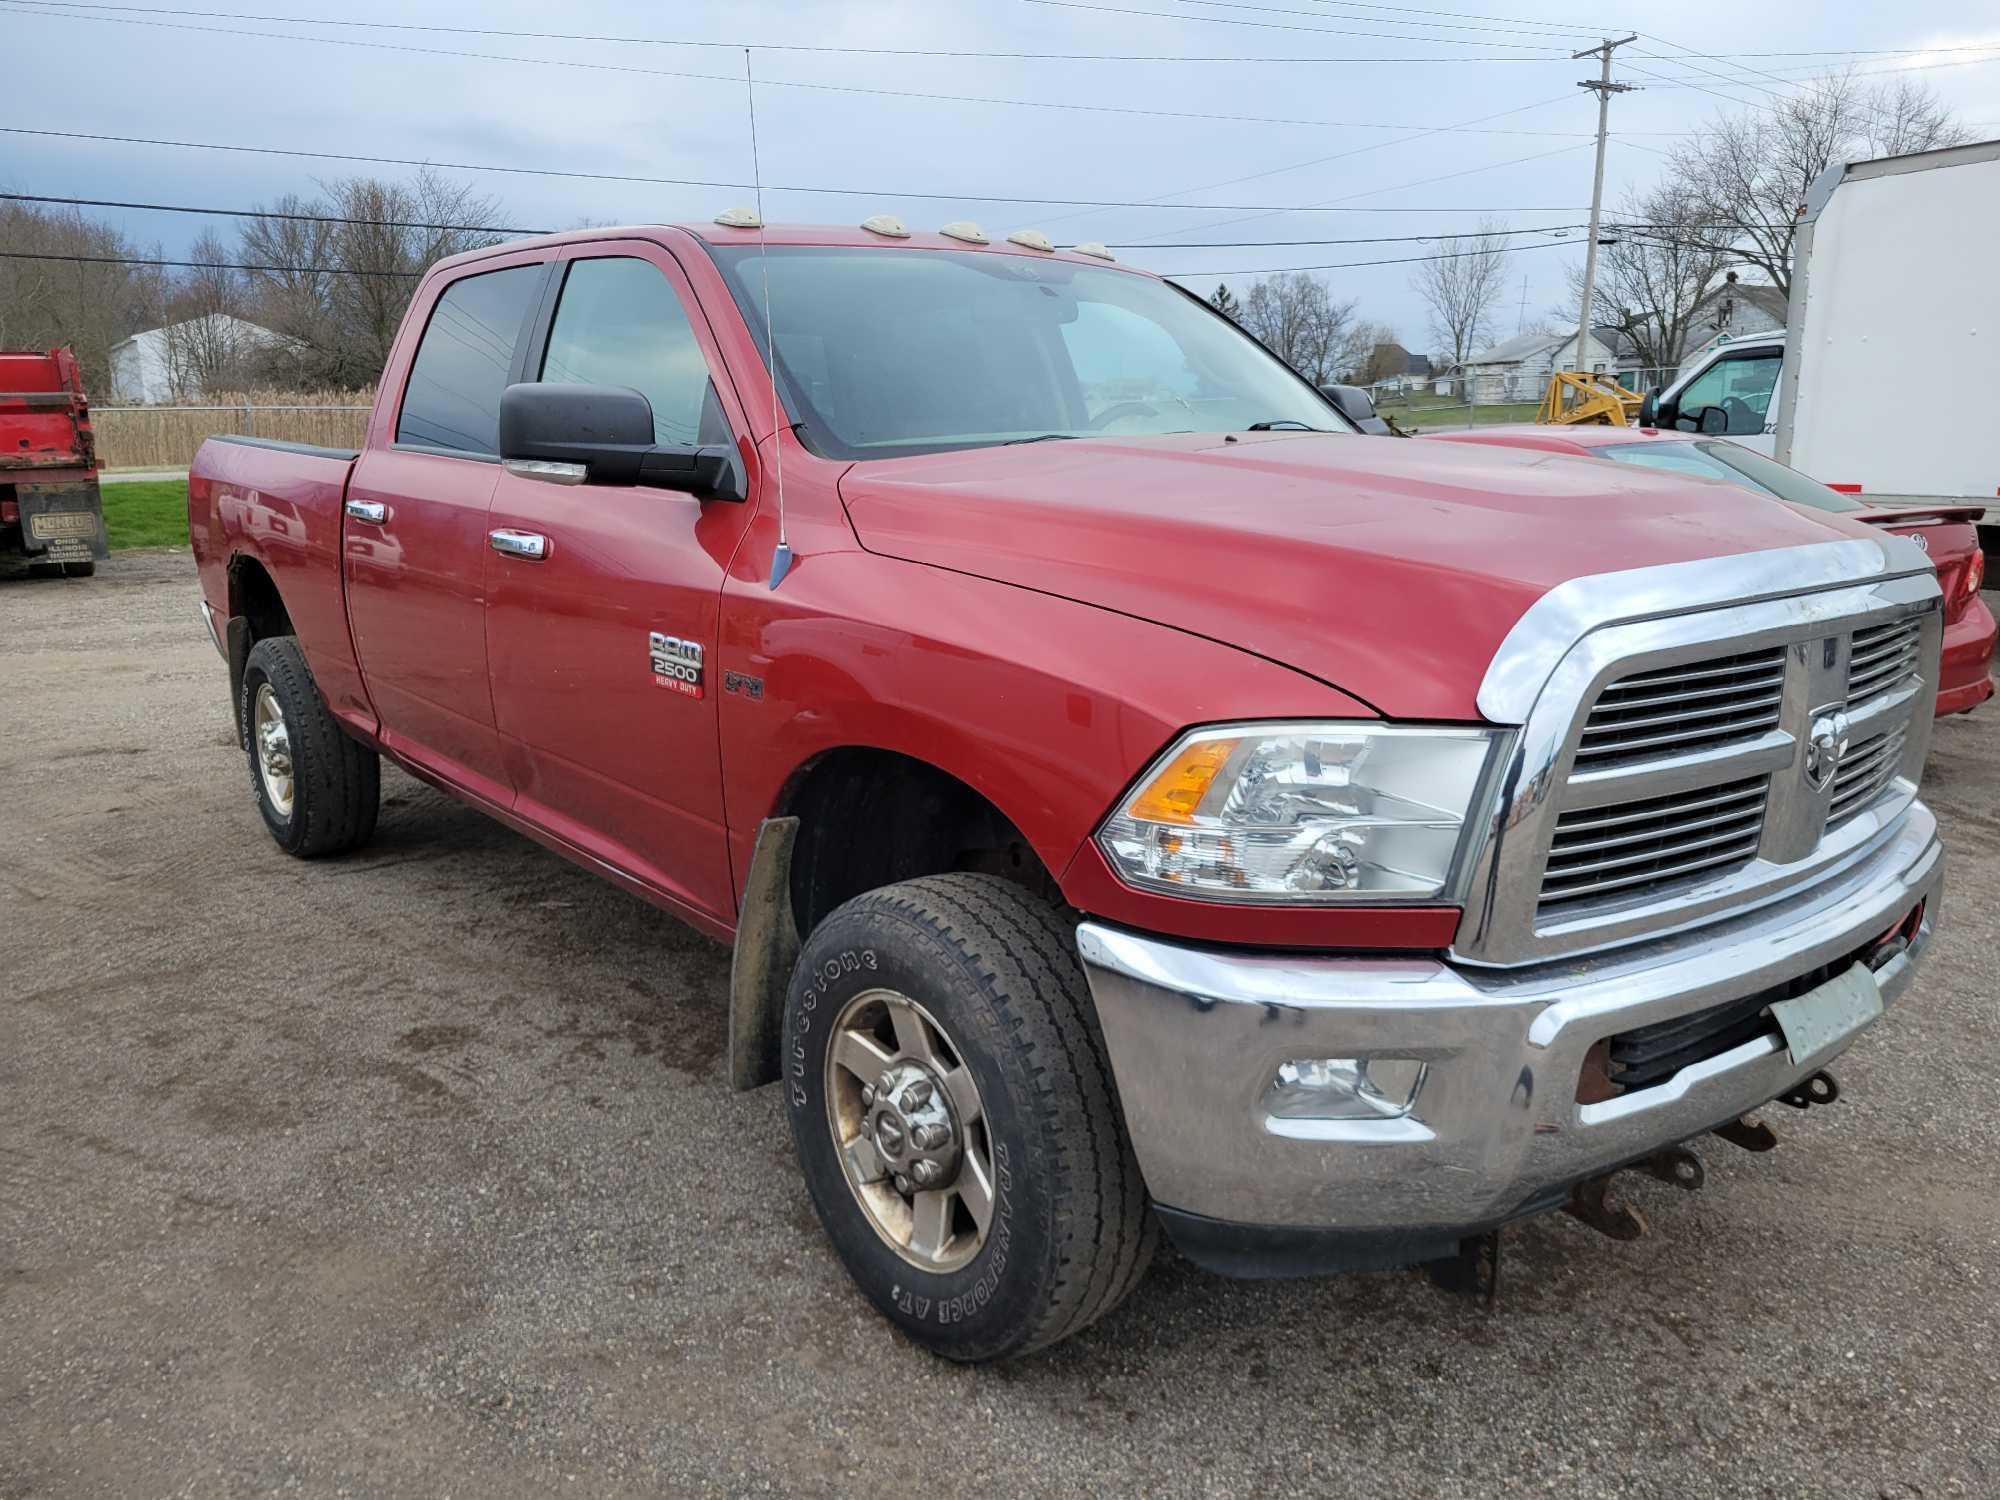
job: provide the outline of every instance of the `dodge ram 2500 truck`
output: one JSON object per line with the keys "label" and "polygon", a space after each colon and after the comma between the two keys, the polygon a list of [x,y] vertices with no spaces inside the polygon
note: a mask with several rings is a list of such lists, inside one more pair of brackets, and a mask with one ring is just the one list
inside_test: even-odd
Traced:
{"label": "dodge ram 2500 truck", "polygon": [[1908,989],[1937,919],[1943,851],[1918,793],[1941,639],[1938,579],[1905,540],[1703,483],[1548,453],[1362,439],[1307,382],[1202,303],[1161,280],[1024,231],[769,228],[737,210],[711,225],[604,229],[505,244],[433,266],[404,318],[358,453],[222,437],[196,456],[188,504],[206,617],[227,666],[254,798],[272,838],[299,857],[354,849],[375,826],[381,755],[733,947],[729,1073],[735,1086],[779,1083],[811,1201],[860,1289],[910,1336],[954,1359],[990,1359],[1042,1346],[1099,1319],[1138,1282],[1161,1230],[1201,1265],[1250,1276],[1420,1263],[1473,1264],[1500,1225],[1555,1206],[1626,1234],[1604,1180],[1633,1163],[1695,1179],[1694,1137],[1769,1144],[1747,1110],[1832,1096],[1826,1064]]}

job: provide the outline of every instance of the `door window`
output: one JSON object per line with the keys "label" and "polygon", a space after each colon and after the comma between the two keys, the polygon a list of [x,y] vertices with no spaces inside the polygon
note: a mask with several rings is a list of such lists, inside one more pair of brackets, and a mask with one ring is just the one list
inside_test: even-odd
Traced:
{"label": "door window", "polygon": [[1691,424],[1697,422],[1704,408],[1720,407],[1729,421],[1722,434],[1732,436],[1761,434],[1765,431],[1767,414],[1780,371],[1783,355],[1774,352],[1720,359],[1696,376],[1676,399],[1680,416]]}
{"label": "door window", "polygon": [[508,383],[517,342],[536,301],[546,266],[532,263],[467,277],[449,284],[433,310],[413,362],[396,431],[396,442],[483,455],[497,455],[499,398]]}
{"label": "door window", "polygon": [[657,444],[681,446],[726,443],[733,441],[711,381],[707,362],[676,291],[658,267],[635,257],[608,257],[577,260],[570,265],[539,377],[546,382],[610,385],[635,389],[647,397],[652,406]]}

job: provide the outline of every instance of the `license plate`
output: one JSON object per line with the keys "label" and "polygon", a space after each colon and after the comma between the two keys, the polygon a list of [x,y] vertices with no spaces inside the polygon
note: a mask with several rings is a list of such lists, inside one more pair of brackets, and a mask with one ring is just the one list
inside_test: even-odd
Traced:
{"label": "license plate", "polygon": [[1874,973],[1866,964],[1857,962],[1843,973],[1800,997],[1775,1003],[1770,1007],[1786,1039],[1792,1064],[1799,1065],[1854,1035],[1883,1014],[1884,1004]]}

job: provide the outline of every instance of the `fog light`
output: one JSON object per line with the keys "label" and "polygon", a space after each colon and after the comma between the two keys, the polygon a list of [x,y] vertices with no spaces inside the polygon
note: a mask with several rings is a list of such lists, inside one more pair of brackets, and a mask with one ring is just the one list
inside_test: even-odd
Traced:
{"label": "fog light", "polygon": [[1408,1115],[1422,1086],[1428,1065],[1413,1058],[1307,1058],[1288,1062],[1278,1068],[1264,1100],[1267,1114],[1276,1118],[1346,1120],[1393,1119]]}

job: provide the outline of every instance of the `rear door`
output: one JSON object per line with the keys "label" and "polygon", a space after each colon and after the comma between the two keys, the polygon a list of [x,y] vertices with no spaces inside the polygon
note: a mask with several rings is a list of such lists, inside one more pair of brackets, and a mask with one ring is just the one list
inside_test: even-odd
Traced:
{"label": "rear door", "polygon": [[[664,489],[554,483],[502,472],[493,496],[489,529],[539,540],[540,557],[491,553],[486,624],[494,711],[519,814],[677,900],[725,921],[734,919],[734,899],[724,830],[716,699],[722,687],[714,668],[721,589],[727,565],[748,524],[755,503],[707,501]],[[736,443],[747,429],[709,329],[672,255],[650,242],[607,242],[580,245],[564,266],[559,294],[523,379],[633,387],[649,397],[658,443]]]}
{"label": "rear door", "polygon": [[556,258],[548,253],[485,263],[425,294],[433,296],[390,430],[372,434],[350,481],[342,527],[348,613],[360,666],[386,745],[459,786],[504,806],[513,799],[495,725],[487,668],[484,611],[489,556],[487,511],[498,476],[497,414],[501,393],[519,371],[528,330]]}

